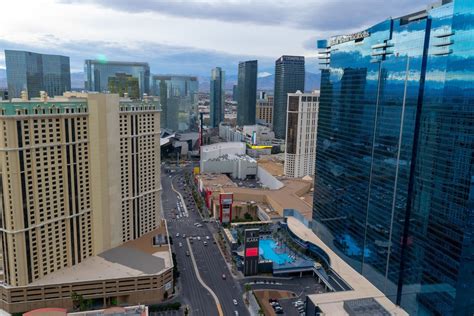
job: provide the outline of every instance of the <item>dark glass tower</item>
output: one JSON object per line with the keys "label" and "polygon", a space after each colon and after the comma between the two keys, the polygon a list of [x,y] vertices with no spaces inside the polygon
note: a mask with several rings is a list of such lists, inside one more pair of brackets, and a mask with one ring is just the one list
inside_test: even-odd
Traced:
{"label": "dark glass tower", "polygon": [[321,53],[322,74],[316,162],[313,221],[313,230],[330,247],[394,301],[413,315],[472,315],[474,311],[474,39],[474,3],[470,0],[444,0],[426,10],[395,19],[389,19],[362,32],[318,42]]}
{"label": "dark glass tower", "polygon": [[10,98],[17,98],[21,96],[21,90],[27,90],[28,98],[39,97],[40,91],[46,91],[49,96],[55,96],[62,95],[64,91],[71,91],[70,60],[67,56],[41,54],[25,51],[5,50],[5,56],[7,72],[7,81]]}
{"label": "dark glass tower", "polygon": [[281,56],[275,63],[275,75],[274,98],[273,127],[275,133],[275,137],[281,139],[285,139],[286,129],[287,97],[287,93],[294,93],[299,90],[304,93],[305,83],[305,60],[303,56]]}
{"label": "dark glass tower", "polygon": [[198,78],[194,76],[176,75],[153,75],[151,89],[153,95],[160,96],[161,110],[161,127],[170,129],[176,131],[187,131],[193,128],[197,119],[197,108]]}
{"label": "dark glass tower", "polygon": [[237,125],[241,126],[246,125],[254,125],[256,121],[256,106],[257,86],[258,60],[239,62],[238,77],[238,90],[237,121]]}
{"label": "dark glass tower", "polygon": [[224,121],[225,109],[225,89],[224,91],[225,83],[225,72],[219,67],[215,67],[217,68],[212,69],[211,75],[210,86],[210,127],[218,127],[220,123]]}
{"label": "dark glass tower", "polygon": [[139,87],[139,96],[142,97],[145,93],[150,95],[150,69],[148,63],[138,62],[124,62],[100,60],[85,60],[85,88],[87,91],[100,92],[111,91],[111,88],[108,83],[116,81],[114,80],[110,81],[110,78],[118,77],[126,74],[138,79]]}

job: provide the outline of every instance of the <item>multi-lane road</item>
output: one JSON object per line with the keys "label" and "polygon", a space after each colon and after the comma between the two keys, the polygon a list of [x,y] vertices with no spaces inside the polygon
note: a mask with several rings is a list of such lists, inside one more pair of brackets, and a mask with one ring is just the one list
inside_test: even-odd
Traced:
{"label": "multi-lane road", "polygon": [[[176,255],[177,264],[180,274],[178,281],[178,296],[182,302],[190,307],[192,315],[219,315],[216,303],[211,294],[200,282],[195,272],[191,256],[193,255],[202,281],[214,292],[217,297],[223,315],[250,315],[242,300],[243,290],[239,282],[233,279],[226,263],[218,247],[214,242],[213,233],[216,233],[215,223],[206,223],[202,222],[193,200],[188,198],[191,194],[190,189],[184,183],[183,170],[171,174],[162,172],[162,181],[163,191],[162,198],[164,215],[168,221],[169,233],[173,240],[173,251]],[[180,203],[181,197],[174,190],[181,194],[185,202],[185,207]],[[201,223],[202,227],[196,227],[196,223]],[[237,300],[237,305],[232,301]],[[207,245],[203,244],[206,240]],[[189,243],[186,241],[190,238]]]}

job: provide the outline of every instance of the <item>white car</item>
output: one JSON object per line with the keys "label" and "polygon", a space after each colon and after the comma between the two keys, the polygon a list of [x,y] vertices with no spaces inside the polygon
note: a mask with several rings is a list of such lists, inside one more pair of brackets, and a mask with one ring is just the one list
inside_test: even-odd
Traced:
{"label": "white car", "polygon": [[182,243],[180,241],[179,246],[180,247],[182,247]]}
{"label": "white car", "polygon": [[176,237],[179,237],[181,235],[178,233],[176,233]]}
{"label": "white car", "polygon": [[208,236],[205,237],[207,238],[205,239],[210,240],[210,237]]}
{"label": "white car", "polygon": [[238,305],[238,303],[236,299],[233,299],[233,303],[234,305]]}
{"label": "white car", "polygon": [[201,239],[200,235],[199,237],[198,235],[197,240],[200,241]]}

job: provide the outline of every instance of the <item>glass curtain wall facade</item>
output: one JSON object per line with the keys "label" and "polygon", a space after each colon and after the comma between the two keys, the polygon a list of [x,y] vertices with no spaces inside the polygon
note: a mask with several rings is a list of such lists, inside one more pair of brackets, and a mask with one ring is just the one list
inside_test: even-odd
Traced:
{"label": "glass curtain wall facade", "polygon": [[284,139],[286,132],[287,93],[294,93],[299,90],[299,91],[304,92],[305,84],[305,60],[303,56],[281,56],[275,63],[274,101],[273,122],[273,129],[275,133],[275,137],[279,139]]}
{"label": "glass curtain wall facade", "polygon": [[474,47],[474,2],[467,0],[445,0],[423,11],[380,23],[362,32],[318,42],[322,71],[314,196],[313,229],[318,236],[358,271],[366,277],[392,300],[403,307],[412,315],[472,315],[474,311]]}
{"label": "glass curtain wall facade", "polygon": [[57,55],[52,55],[42,54],[24,51],[5,50],[5,57],[7,72],[7,81],[10,98],[20,98],[22,89],[26,91],[29,98],[35,97],[39,97],[41,91],[45,91],[51,96],[56,96],[61,95],[66,91],[71,91],[71,86],[70,63],[69,57]]}
{"label": "glass curtain wall facade", "polygon": [[199,87],[199,82],[197,77],[193,76],[171,75],[153,75],[151,87],[152,94],[160,97],[160,101],[162,108],[161,119],[162,127],[177,131],[187,131],[196,127],[197,117],[197,95]]}
{"label": "glass curtain wall facade", "polygon": [[256,109],[257,87],[258,60],[239,62],[238,77],[238,88],[237,121],[237,125],[241,126],[248,125],[254,125],[256,121]]}
{"label": "glass curtain wall facade", "polygon": [[211,70],[210,91],[210,127],[215,128],[219,126],[219,123],[224,122],[225,114],[225,73],[219,66]]}
{"label": "glass curtain wall facade", "polygon": [[148,63],[136,62],[123,62],[99,60],[86,60],[84,69],[85,77],[85,90],[95,92],[105,92],[110,91],[109,82],[115,82],[109,78],[123,76],[123,74],[130,75],[138,79],[139,85],[139,90],[140,98],[144,94],[150,94],[150,69]]}

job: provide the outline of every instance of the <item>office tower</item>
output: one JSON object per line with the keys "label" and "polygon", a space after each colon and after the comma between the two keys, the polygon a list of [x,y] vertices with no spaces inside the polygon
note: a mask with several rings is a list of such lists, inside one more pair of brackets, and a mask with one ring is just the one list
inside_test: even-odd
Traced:
{"label": "office tower", "polygon": [[237,117],[237,125],[241,126],[248,125],[255,125],[256,111],[257,83],[258,60],[239,62],[238,77],[238,94]]}
{"label": "office tower", "polygon": [[426,10],[382,22],[358,33],[335,37],[317,44],[321,50],[322,78],[318,127],[314,198],[313,228],[322,240],[389,297],[412,315],[472,315],[474,310],[474,179],[472,171],[474,150],[474,99],[473,95],[474,61],[473,21],[474,3],[469,0],[446,0],[430,6]]}
{"label": "office tower", "polygon": [[217,68],[212,69],[211,75],[210,88],[210,127],[218,127],[220,123],[224,121],[225,111],[225,89],[224,91],[225,83],[225,72],[219,67],[215,67]]}
{"label": "office tower", "polygon": [[7,76],[7,81],[10,98],[20,98],[22,90],[26,91],[28,98],[39,97],[41,91],[46,91],[48,95],[52,96],[59,95],[66,91],[71,91],[70,62],[69,57],[57,55],[42,54],[24,51],[10,50],[5,50],[5,57]]}
{"label": "office tower", "polygon": [[152,94],[160,97],[160,102],[162,106],[162,127],[177,131],[187,131],[195,127],[197,119],[197,96],[199,85],[198,78],[194,76],[172,75],[154,75],[152,78]]}
{"label": "office tower", "polygon": [[118,79],[113,79],[116,78],[123,77],[124,74],[132,76],[134,78],[138,79],[139,89],[139,95],[140,99],[144,94],[150,94],[150,69],[148,63],[140,62],[127,62],[98,60],[85,60],[85,65],[84,69],[85,75],[85,90],[92,92],[110,92],[113,87],[112,84]]}
{"label": "office tower", "polygon": [[66,268],[76,266],[90,257],[142,236],[159,227],[161,222],[160,199],[160,149],[159,104],[151,102],[119,102],[118,95],[92,94],[72,99],[67,98],[25,102],[0,102],[0,124],[3,132],[0,141],[1,186],[0,197],[2,201],[1,228],[1,245],[3,257],[4,284],[12,287],[42,284],[45,277]]}
{"label": "office tower", "polygon": [[233,101],[238,101],[238,85],[234,84],[233,87],[233,92],[232,97]]}
{"label": "office tower", "polygon": [[262,122],[273,126],[273,112],[274,106],[273,102],[274,98],[273,96],[266,96],[266,98],[257,100],[256,111],[256,119]]}
{"label": "office tower", "polygon": [[303,94],[300,90],[295,93],[288,94],[288,102],[287,111],[285,159],[284,166],[284,172],[287,177],[299,178],[308,175],[314,175],[314,168],[316,152],[317,127],[319,100],[319,93],[307,93]]}
{"label": "office tower", "polygon": [[122,97],[127,96],[132,99],[137,99],[140,97],[139,88],[139,82],[138,78],[132,76],[124,73],[118,73],[113,77],[109,77],[108,81],[108,85],[110,93],[115,93]]}
{"label": "office tower", "polygon": [[294,93],[298,90],[304,92],[305,84],[305,61],[303,56],[281,56],[275,63],[275,78],[274,99],[273,122],[273,127],[276,137],[280,139],[284,139],[285,135],[287,103],[287,93]]}

